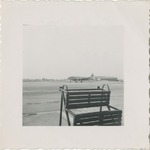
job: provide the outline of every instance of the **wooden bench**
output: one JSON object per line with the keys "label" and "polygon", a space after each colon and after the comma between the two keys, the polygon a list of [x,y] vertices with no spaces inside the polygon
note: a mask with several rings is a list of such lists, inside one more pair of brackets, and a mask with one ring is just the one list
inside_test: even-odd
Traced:
{"label": "wooden bench", "polygon": [[[122,111],[116,108],[109,105],[110,101],[110,94],[111,92],[108,85],[103,85],[102,88],[98,87],[94,89],[68,89],[68,87],[66,86],[60,87],[61,95],[60,117],[59,125],[61,126],[62,122],[62,118],[63,104],[64,102],[64,109],[66,114],[68,125],[81,126],[101,125],[102,126],[114,126],[121,125]],[[74,117],[73,118],[73,123],[71,124],[70,120],[70,116]],[[104,88],[107,87],[107,90]]]}

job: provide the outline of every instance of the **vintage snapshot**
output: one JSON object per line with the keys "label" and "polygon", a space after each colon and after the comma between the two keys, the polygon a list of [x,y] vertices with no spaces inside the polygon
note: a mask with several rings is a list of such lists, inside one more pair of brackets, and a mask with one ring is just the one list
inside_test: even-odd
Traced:
{"label": "vintage snapshot", "polygon": [[123,70],[123,42],[124,28],[121,26],[110,26],[94,25],[96,26],[89,25],[83,26],[71,25],[67,26],[63,25],[51,25],[47,26],[27,24],[23,26],[23,77],[23,125],[53,126],[66,125],[82,126],[91,125],[107,126],[108,125],[123,125],[123,89],[124,85]]}
{"label": "vintage snapshot", "polygon": [[130,149],[149,149],[149,86],[148,82],[149,70],[149,49],[148,45],[149,35],[149,2],[146,1],[126,2],[99,1],[85,2],[49,1],[29,2],[17,1],[12,2],[6,1],[2,3],[2,30],[1,35],[2,45],[2,79],[2,94],[0,122],[1,123],[0,130],[2,134],[0,137],[0,144],[2,149],[7,148],[17,149],[22,148],[37,149],[35,148],[52,149],[78,148],[85,149]]}

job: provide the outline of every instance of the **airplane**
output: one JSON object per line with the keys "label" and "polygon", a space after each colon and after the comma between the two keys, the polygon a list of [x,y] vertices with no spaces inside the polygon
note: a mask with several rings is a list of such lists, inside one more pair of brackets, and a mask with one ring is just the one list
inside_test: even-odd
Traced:
{"label": "airplane", "polygon": [[68,80],[70,80],[70,82],[73,81],[77,82],[80,81],[81,83],[86,80],[93,80],[94,78],[94,74],[92,73],[90,77],[82,77],[76,76],[68,77]]}

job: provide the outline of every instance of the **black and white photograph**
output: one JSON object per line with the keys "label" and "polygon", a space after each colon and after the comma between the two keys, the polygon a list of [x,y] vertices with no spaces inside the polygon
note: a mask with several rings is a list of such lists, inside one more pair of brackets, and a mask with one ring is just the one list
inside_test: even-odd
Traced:
{"label": "black and white photograph", "polygon": [[0,11],[0,45],[1,49],[0,54],[0,149],[5,150],[35,150],[107,150],[149,150],[149,68],[150,14],[150,8],[149,1],[135,1],[83,0],[38,0],[34,1],[30,0],[6,0],[1,2]]}
{"label": "black and white photograph", "polygon": [[123,50],[124,28],[121,26],[83,26],[63,26],[58,25],[48,26],[24,24],[23,27],[23,126],[57,126],[61,125],[64,126],[68,125],[81,126],[93,125],[106,126],[123,125],[123,89],[124,85],[123,70]]}

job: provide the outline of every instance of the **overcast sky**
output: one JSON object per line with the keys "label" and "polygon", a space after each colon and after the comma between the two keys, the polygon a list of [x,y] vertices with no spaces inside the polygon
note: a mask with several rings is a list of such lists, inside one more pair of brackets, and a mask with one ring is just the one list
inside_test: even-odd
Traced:
{"label": "overcast sky", "polygon": [[90,76],[92,72],[96,76],[115,76],[122,79],[123,77],[123,36],[124,31],[122,26],[67,26],[37,25],[24,25],[23,28],[23,78],[43,78],[56,79],[67,78],[71,76]]}

